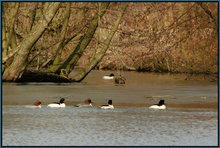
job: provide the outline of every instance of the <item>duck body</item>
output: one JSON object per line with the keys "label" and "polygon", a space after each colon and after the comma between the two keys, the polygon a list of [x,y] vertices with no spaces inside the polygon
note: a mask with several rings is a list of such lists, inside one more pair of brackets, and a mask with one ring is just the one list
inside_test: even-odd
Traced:
{"label": "duck body", "polygon": [[99,107],[102,109],[114,109],[114,106],[112,105],[103,105]]}
{"label": "duck body", "polygon": [[73,105],[76,107],[92,107],[92,104],[87,104],[81,103],[83,104],[79,104]]}
{"label": "duck body", "polygon": [[103,109],[114,109],[114,106],[112,104],[112,100],[109,100],[108,103],[108,105],[101,105],[100,108]]}
{"label": "duck body", "polygon": [[41,108],[43,106],[39,105],[38,106],[32,105],[27,105],[24,107],[29,108]]}
{"label": "duck body", "polygon": [[159,106],[157,105],[153,105],[148,108],[155,109],[166,109],[166,106],[164,105]]}
{"label": "duck body", "polygon": [[66,107],[65,102],[64,104],[65,99],[63,97],[62,99],[61,97],[60,102],[55,102],[47,105],[47,107],[56,108],[62,108]]}
{"label": "duck body", "polygon": [[47,108],[48,107],[55,108],[67,107],[66,106],[64,103],[59,104],[54,103],[48,104]]}
{"label": "duck body", "polygon": [[115,78],[115,84],[125,84],[126,79],[124,78],[126,77],[124,77],[120,75],[120,76]]}
{"label": "duck body", "polygon": [[112,73],[109,75],[103,76],[103,79],[110,80],[110,79],[114,79],[114,74]]}
{"label": "duck body", "polygon": [[158,104],[155,104],[149,107],[149,108],[154,109],[160,109],[161,110],[166,109],[165,102],[164,100],[160,100]]}

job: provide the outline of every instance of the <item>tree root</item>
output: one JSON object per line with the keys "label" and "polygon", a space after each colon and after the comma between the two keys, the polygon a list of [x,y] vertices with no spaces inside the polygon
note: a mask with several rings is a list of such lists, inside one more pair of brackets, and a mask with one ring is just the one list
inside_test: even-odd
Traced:
{"label": "tree root", "polygon": [[53,82],[57,83],[62,82],[62,83],[66,82],[70,82],[72,81],[68,79],[68,78],[61,75],[59,75],[52,73],[48,73],[40,71],[26,71],[18,81],[19,82]]}

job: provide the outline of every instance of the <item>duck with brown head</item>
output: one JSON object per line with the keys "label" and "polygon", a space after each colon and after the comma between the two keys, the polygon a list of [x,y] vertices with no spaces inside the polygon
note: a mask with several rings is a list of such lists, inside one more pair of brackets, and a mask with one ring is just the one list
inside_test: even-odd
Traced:
{"label": "duck with brown head", "polygon": [[34,104],[35,105],[27,105],[24,107],[31,108],[41,108],[41,102],[38,100],[36,100]]}
{"label": "duck with brown head", "polygon": [[88,98],[84,100],[84,103],[73,105],[76,107],[92,107],[92,103],[93,103],[90,98]]}

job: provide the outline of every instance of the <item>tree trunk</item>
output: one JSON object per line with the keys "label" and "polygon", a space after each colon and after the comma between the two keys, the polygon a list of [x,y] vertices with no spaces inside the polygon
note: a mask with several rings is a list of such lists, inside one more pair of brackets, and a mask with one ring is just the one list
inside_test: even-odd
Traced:
{"label": "tree trunk", "polygon": [[84,69],[80,71],[77,75],[70,79],[73,81],[79,82],[83,80],[89,73],[100,61],[104,56],[109,46],[114,35],[117,30],[120,23],[125,12],[127,7],[128,7],[128,3],[124,3],[124,4],[120,12],[118,19],[116,21],[114,26],[108,36],[104,43],[104,45],[101,51],[96,55],[94,57],[90,62],[88,65],[86,65]]}
{"label": "tree trunk", "polygon": [[[3,13],[7,13],[8,14],[4,14],[4,15],[8,15],[8,19],[5,18],[7,17],[3,17],[2,35],[2,54],[3,58],[7,57],[8,55],[9,46],[10,46],[12,39],[13,41],[14,35],[14,26],[16,18],[17,17],[15,17],[18,11],[19,5],[19,3],[18,2],[12,3],[12,7],[8,13],[6,12],[4,11],[6,11],[3,5]],[[5,24],[7,23],[11,26],[9,26],[6,28],[7,25]]]}
{"label": "tree trunk", "polygon": [[60,64],[62,49],[64,48],[65,44],[65,37],[66,33],[69,20],[70,15],[70,11],[71,3],[67,3],[66,6],[66,11],[64,21],[62,27],[61,33],[60,42],[58,46],[58,48],[56,52],[55,58],[53,64],[54,65],[50,68],[52,69],[58,65]]}
{"label": "tree trunk", "polygon": [[[71,69],[72,68],[73,68],[81,56],[83,52],[88,45],[92,39],[96,30],[96,29],[98,25],[98,12],[96,15],[89,26],[89,27],[85,35],[84,35],[79,43],[76,48],[69,57],[65,60],[61,66],[57,65],[57,66],[49,69],[48,72],[57,73],[59,73],[61,69],[66,69],[67,73],[70,73]],[[104,2],[101,4],[100,17],[102,17],[104,15],[110,3],[108,2]]]}
{"label": "tree trunk", "polygon": [[31,50],[34,45],[41,36],[47,27],[50,22],[53,18],[60,5],[60,3],[56,2],[52,3],[51,3],[46,12],[39,21],[38,21],[36,26],[32,28],[32,29],[26,36],[20,45],[17,46],[17,49],[13,49],[15,50],[19,49],[13,60],[11,64],[4,72],[2,78],[5,81],[17,81],[22,75],[26,68],[28,64],[28,57]]}
{"label": "tree trunk", "polygon": [[214,26],[217,27],[218,25],[218,23],[217,16],[214,16],[213,14],[206,5],[207,4],[205,4],[201,2],[197,2],[197,3],[205,12],[212,20],[214,22]]}

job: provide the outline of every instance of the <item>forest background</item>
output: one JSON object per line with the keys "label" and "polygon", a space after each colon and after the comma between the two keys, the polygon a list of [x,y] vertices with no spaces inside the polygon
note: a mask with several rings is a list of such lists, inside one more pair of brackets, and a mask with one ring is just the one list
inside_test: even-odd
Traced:
{"label": "forest background", "polygon": [[[125,70],[180,73],[199,74],[205,74],[216,80],[218,76],[218,2],[101,2],[2,2],[2,81],[44,81],[79,82],[83,80],[89,73],[93,69]],[[69,73],[78,67],[78,73],[70,78]]]}

